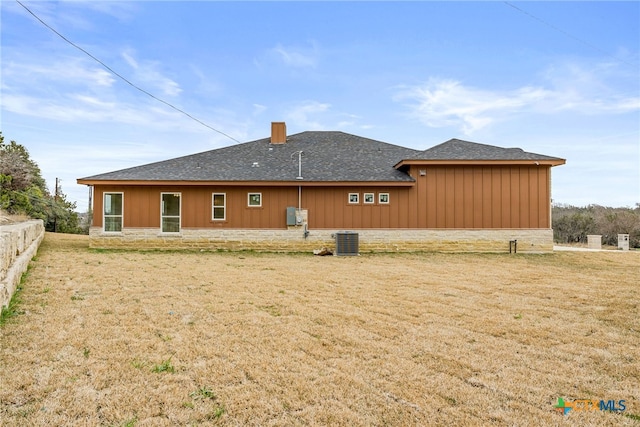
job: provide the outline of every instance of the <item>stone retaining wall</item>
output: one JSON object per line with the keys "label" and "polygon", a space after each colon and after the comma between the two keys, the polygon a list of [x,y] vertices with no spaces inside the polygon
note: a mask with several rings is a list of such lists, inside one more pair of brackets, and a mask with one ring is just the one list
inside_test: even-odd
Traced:
{"label": "stone retaining wall", "polygon": [[[307,252],[324,247],[335,251],[335,233],[344,230],[310,230],[309,235],[305,238],[301,227],[291,227],[287,230],[265,229],[184,229],[178,235],[162,234],[156,229],[126,229],[121,233],[105,233],[99,228],[91,228],[90,233],[90,246],[94,248],[159,249],[245,250],[287,252]],[[403,252],[424,251],[447,252],[509,252],[511,240],[517,240],[517,252],[541,253],[553,251],[553,231],[549,229],[482,229],[472,230],[450,229],[429,230],[419,229],[363,229],[347,231],[358,232],[359,252]]]}
{"label": "stone retaining wall", "polygon": [[21,279],[22,275],[26,270],[30,261],[36,253],[41,242],[44,236],[44,225],[42,220],[32,220],[24,222],[0,226],[0,307],[3,308],[8,305]]}

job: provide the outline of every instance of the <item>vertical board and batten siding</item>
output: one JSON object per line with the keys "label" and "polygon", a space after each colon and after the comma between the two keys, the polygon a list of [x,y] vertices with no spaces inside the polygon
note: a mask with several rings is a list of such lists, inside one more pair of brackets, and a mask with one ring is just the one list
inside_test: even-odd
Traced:
{"label": "vertical board and batten siding", "polygon": [[[415,190],[418,202],[418,228],[445,228],[468,229],[493,228],[550,228],[549,216],[550,208],[550,186],[549,181],[550,167],[540,166],[433,166],[429,167],[414,167],[410,174],[417,179]],[[426,170],[426,176],[420,176],[419,169]]]}
{"label": "vertical board and batten siding", "polygon": [[[286,206],[297,206],[297,188],[279,188],[200,186],[94,186],[94,211],[93,226],[102,226],[103,193],[108,192],[124,192],[124,227],[139,228],[160,227],[160,193],[173,192],[181,194],[181,228],[286,228]],[[212,193],[226,193],[226,219],[222,221],[212,220]],[[248,193],[262,193],[262,207],[248,207]]]}
{"label": "vertical board and batten siding", "polygon": [[[406,208],[410,195],[410,187],[393,187],[302,187],[302,207],[308,210],[308,220],[309,228],[324,229],[398,228],[411,228]],[[348,193],[358,193],[360,200],[358,204],[348,204]],[[378,204],[379,193],[389,193],[390,204]],[[364,193],[374,193],[374,204],[364,204]]]}
{"label": "vertical board and batten siding", "polygon": [[[372,186],[336,187],[302,186],[302,208],[308,210],[308,224],[310,229],[401,229],[405,228],[432,229],[550,229],[550,166],[412,166],[410,172],[415,179],[415,185],[410,187],[376,187]],[[181,193],[181,227],[186,228],[286,229],[286,207],[298,207],[298,186],[285,187],[235,186],[105,186],[95,185],[93,226],[102,227],[103,192],[124,192],[124,227],[139,228],[160,227],[160,195],[164,192]],[[226,193],[226,220],[212,221],[212,193]],[[251,192],[262,193],[262,207],[249,207],[247,196]],[[357,193],[361,196],[358,204],[348,204],[348,193]],[[375,193],[374,204],[364,204],[364,193]],[[389,204],[378,204],[379,193],[389,193]],[[420,170],[426,170],[426,175],[420,176]]]}
{"label": "vertical board and batten siding", "polygon": [[[103,193],[108,192],[124,192],[124,227],[131,228],[160,227],[160,193],[173,192],[181,194],[181,228],[231,228],[282,229],[286,228],[286,207],[298,207],[298,187],[244,187],[174,186],[94,186],[94,212],[102,213]],[[302,208],[308,210],[308,223],[310,228],[334,228],[338,229],[361,228],[415,228],[410,221],[416,215],[409,215],[407,205],[410,201],[410,188],[362,187],[302,187],[301,197]],[[226,219],[222,221],[212,220],[212,193],[226,193]],[[248,207],[247,195],[254,192],[262,194],[262,207]],[[360,197],[360,204],[348,204],[348,193],[358,193]],[[364,193],[375,193],[375,204],[363,204]],[[378,193],[389,193],[390,204],[378,204]],[[102,214],[95,214],[93,220],[93,226],[102,226]]]}

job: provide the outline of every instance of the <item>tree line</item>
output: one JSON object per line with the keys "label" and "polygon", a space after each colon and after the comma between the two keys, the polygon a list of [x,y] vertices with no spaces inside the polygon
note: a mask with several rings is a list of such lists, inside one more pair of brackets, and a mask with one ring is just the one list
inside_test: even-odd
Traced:
{"label": "tree line", "polygon": [[67,233],[87,233],[86,227],[80,227],[78,213],[75,212],[76,204],[67,200],[66,196],[57,185],[54,194],[50,193],[38,166],[30,157],[28,150],[22,145],[13,140],[6,144],[4,137],[0,131],[0,209],[10,214],[27,216],[36,219],[42,219],[46,230]]}
{"label": "tree line", "polygon": [[640,202],[633,208],[615,208],[596,205],[591,205],[584,207],[579,207],[561,204],[552,206],[552,224],[554,232],[554,240],[558,243],[587,243],[587,235],[602,235],[602,245],[618,246],[618,234],[629,234],[629,247],[640,248]]}

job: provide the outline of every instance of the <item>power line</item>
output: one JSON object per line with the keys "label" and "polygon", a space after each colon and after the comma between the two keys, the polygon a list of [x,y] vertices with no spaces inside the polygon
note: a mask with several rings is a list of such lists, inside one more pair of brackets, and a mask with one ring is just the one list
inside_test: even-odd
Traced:
{"label": "power line", "polygon": [[584,40],[579,38],[556,26],[532,14],[513,4],[506,1],[503,3],[509,6],[537,21],[561,33],[570,38],[571,38],[600,53],[610,57],[616,60],[631,66],[637,69],[637,64],[633,64],[623,59],[619,58],[600,48]]}
{"label": "power line", "polygon": [[209,125],[181,109],[141,88],[114,70],[106,64],[86,50],[74,43],[49,25],[18,0],[15,1],[43,25],[61,38],[66,42],[82,52],[101,65],[108,71],[139,91],[175,110],[185,115],[191,119],[204,126],[240,144],[240,141],[225,133]]}

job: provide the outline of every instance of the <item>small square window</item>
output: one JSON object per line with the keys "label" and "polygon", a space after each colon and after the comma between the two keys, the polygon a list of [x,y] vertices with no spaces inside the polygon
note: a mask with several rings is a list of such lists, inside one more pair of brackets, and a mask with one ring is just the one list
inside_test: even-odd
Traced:
{"label": "small square window", "polygon": [[359,202],[359,193],[349,193],[348,198],[349,205],[350,204],[358,204]]}
{"label": "small square window", "polygon": [[375,199],[374,197],[374,193],[364,193],[364,203],[367,204],[373,204]]}
{"label": "small square window", "polygon": [[379,200],[378,200],[380,204],[389,204],[389,193],[379,193]]}
{"label": "small square window", "polygon": [[251,207],[261,207],[261,193],[248,193],[248,206]]}

